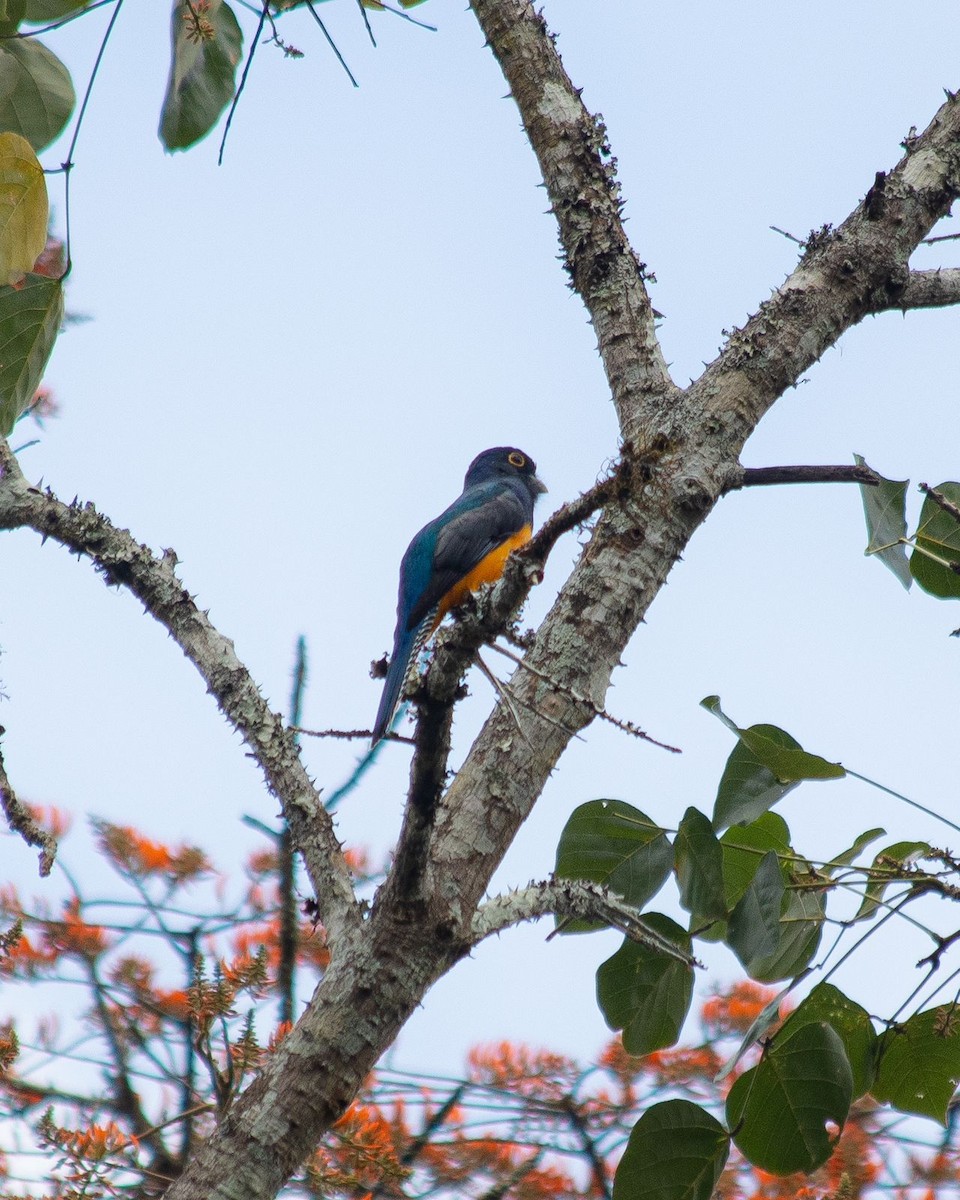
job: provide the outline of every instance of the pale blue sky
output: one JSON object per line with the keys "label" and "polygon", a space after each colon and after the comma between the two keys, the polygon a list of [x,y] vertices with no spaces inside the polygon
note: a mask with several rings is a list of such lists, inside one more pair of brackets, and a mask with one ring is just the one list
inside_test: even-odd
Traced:
{"label": "pale blue sky", "polygon": [[[308,54],[297,63],[262,45],[220,169],[215,165],[219,131],[192,152],[166,157],[155,135],[166,72],[168,14],[161,5],[127,3],[110,45],[75,156],[70,309],[93,318],[61,337],[47,375],[64,409],[22,463],[66,499],[87,498],[154,548],[175,548],[183,577],[278,708],[286,706],[294,638],[304,632],[312,654],[306,725],[370,726],[379,696],[367,666],[391,644],[398,562],[410,536],[458,493],[465,465],[486,445],[516,443],[536,458],[554,507],[590,485],[616,450],[616,426],[587,318],[556,260],[556,232],[507,88],[465,6],[434,0],[416,10],[438,33],[373,14],[379,49],[371,49],[354,6],[344,0],[320,8],[362,86],[354,91],[305,13],[283,21],[284,35]],[[923,128],[957,79],[959,15],[938,3],[897,3],[678,4],[552,0],[544,9],[572,77],[607,121],[637,252],[653,271],[665,353],[684,384],[795,264],[797,249],[768,226],[805,233],[842,219],[899,152],[911,124]],[[689,803],[709,811],[731,738],[697,703],[714,691],[737,721],[779,723],[810,748],[955,813],[960,689],[960,609],[911,592],[862,554],[865,537],[856,489],[814,487],[757,491],[726,498],[694,540],[631,646],[608,699],[611,710],[685,750],[674,758],[601,726],[572,746],[497,878],[503,887],[547,875],[566,814],[597,795],[624,798],[672,827]],[[106,590],[87,565],[23,532],[0,543],[0,721],[10,778],[24,798],[139,824],[155,837],[197,840],[226,868],[253,840],[240,815],[272,819],[276,807],[184,658],[127,594]],[[746,449],[745,463],[848,462],[855,450],[885,474],[933,483],[959,476],[957,311],[871,319],[847,336],[766,419]],[[546,927],[505,934],[437,986],[400,1042],[398,1063],[452,1069],[469,1043],[511,1035],[587,1056],[608,1036],[593,999],[593,969],[617,944],[615,936],[546,941]],[[781,806],[801,852],[838,851],[869,825],[949,844],[945,831],[851,782],[799,788]],[[338,816],[342,837],[386,851],[398,830],[409,751],[391,746]],[[102,11],[49,38],[82,89],[106,17]],[[332,789],[349,770],[355,750],[324,742],[304,749],[317,780]],[[478,675],[454,729],[459,760],[492,699]],[[526,611],[528,623],[543,615],[577,547],[568,536]],[[884,956],[843,982],[875,1012]],[[3,874],[33,880],[34,853],[6,838]],[[920,252],[915,265],[957,264],[956,242]],[[716,979],[737,977],[735,961],[718,950]],[[882,955],[920,956],[896,935]]]}

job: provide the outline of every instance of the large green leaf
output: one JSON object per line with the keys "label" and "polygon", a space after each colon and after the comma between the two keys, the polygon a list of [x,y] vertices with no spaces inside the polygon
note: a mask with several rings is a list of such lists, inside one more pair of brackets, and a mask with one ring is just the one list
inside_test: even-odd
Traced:
{"label": "large green leaf", "polygon": [[20,23],[24,18],[26,10],[26,0],[0,0],[0,36],[8,36],[15,33]]}
{"label": "large green leaf", "polygon": [[723,868],[727,907],[731,910],[743,896],[756,873],[760,863],[766,853],[772,850],[779,856],[782,869],[786,870],[792,860],[793,854],[789,843],[790,835],[786,822],[777,814],[768,812],[747,825],[737,825],[730,828],[720,840],[723,852]]}
{"label": "large green leaf", "polygon": [[825,915],[825,893],[819,888],[802,886],[813,881],[813,877],[800,873],[790,873],[791,886],[786,894],[786,902],[781,911],[777,944],[770,953],[756,955],[747,965],[751,977],[760,982],[770,983],[796,976],[807,967],[819,946]]}
{"label": "large green leaf", "polygon": [[30,274],[19,289],[7,286],[0,287],[0,435],[7,436],[19,416],[29,405],[40,381],[61,325],[63,314],[63,295],[61,281]]}
{"label": "large green leaf", "polygon": [[744,729],[738,726],[721,711],[719,696],[708,696],[700,704],[717,717],[740,738],[759,762],[766,766],[780,783],[799,782],[805,780],[823,780],[843,777],[846,773],[841,765],[805,751],[794,740],[776,727],[759,725]]}
{"label": "large green leaf", "polygon": [[[798,781],[781,782],[743,741],[738,741],[727,761],[718,789],[713,812],[713,826],[718,831],[738,823],[749,823],[768,810],[798,785]],[[800,749],[799,744],[787,733],[772,725],[757,725],[752,729],[775,741],[779,739],[784,748]]]}
{"label": "large green leaf", "polygon": [[[597,973],[598,1004],[610,1029],[622,1029],[624,1046],[628,1053],[639,1056],[673,1044],[677,1041],[691,1003],[694,973],[691,966],[656,949],[627,939],[616,953],[599,967]],[[685,930],[663,914],[648,914],[644,919],[655,931],[676,944],[685,953],[690,954],[691,944]]]}
{"label": "large green leaf", "polygon": [[[673,849],[663,830],[641,811],[622,801],[601,799],[583,803],[569,817],[558,844],[555,873],[558,878],[586,879],[601,884],[622,897],[639,910],[658,892],[673,867]],[[581,932],[604,927],[602,923],[578,921],[564,924],[564,932]]]}
{"label": "large green leaf", "polygon": [[780,918],[785,889],[783,875],[777,855],[772,849],[762,858],[752,880],[731,913],[728,926],[727,941],[749,973],[753,961],[770,956],[778,947],[780,935]]}
{"label": "large green leaf", "polygon": [[75,95],[70,75],[63,63],[48,49],[35,39],[31,38],[0,41],[0,132],[14,132],[25,138],[38,153],[59,136],[73,111]]}
{"label": "large green leaf", "polygon": [[650,1106],[635,1125],[614,1180],[613,1200],[710,1200],[729,1153],[729,1136],[717,1120],[703,1109],[689,1101],[676,1099]]}
{"label": "large green leaf", "polygon": [[945,1125],[948,1106],[960,1083],[960,1014],[954,1005],[945,1005],[916,1014],[883,1035],[876,1078],[871,1090],[876,1101],[891,1103],[897,1110],[930,1117]]}
{"label": "large green leaf", "polygon": [[[906,492],[909,481],[893,481],[880,476],[880,483],[875,486],[861,484],[860,489],[868,535],[868,544],[864,553],[875,556],[894,573],[906,589],[910,588],[912,579],[904,542],[907,528],[905,510]],[[855,462],[860,466],[867,466],[862,456],[854,454]]]}
{"label": "large green leaf", "polygon": [[853,1099],[859,1098],[871,1089],[876,1069],[878,1039],[867,1011],[851,1000],[832,984],[826,982],[817,985],[786,1020],[777,1037],[789,1038],[800,1026],[825,1022],[831,1026],[841,1039],[851,1069],[853,1081]]}
{"label": "large green leaf", "polygon": [[727,914],[723,877],[723,851],[708,818],[692,806],[686,812],[681,822],[674,844],[676,868],[680,889],[680,902],[692,915],[695,923],[713,919],[724,919]]}
{"label": "large green leaf", "polygon": [[0,284],[31,271],[46,243],[48,214],[47,192],[43,171],[29,143],[17,133],[0,132]]}
{"label": "large green leaf", "polygon": [[24,21],[31,24],[46,24],[60,20],[64,17],[87,7],[91,0],[26,0]]}
{"label": "large green leaf", "polygon": [[[910,559],[910,569],[914,578],[925,591],[940,598],[959,598],[960,592],[960,523],[927,495],[922,506],[916,537],[916,544]],[[960,482],[946,481],[933,489],[954,505],[960,507]],[[958,569],[954,569],[952,564],[958,564]]]}
{"label": "large green leaf", "polygon": [[240,60],[242,47],[242,32],[233,12],[223,0],[210,0],[201,12],[185,0],[176,0],[173,7],[171,33],[171,67],[161,115],[159,135],[166,150],[186,149],[209,133],[234,95],[236,68]]}
{"label": "large green leaf", "polygon": [[870,869],[869,880],[865,888],[863,899],[854,920],[872,919],[881,904],[886,889],[893,884],[903,881],[906,869],[930,852],[929,843],[917,841],[902,841],[891,845],[877,854]]}
{"label": "large green leaf", "polygon": [[[841,1038],[828,1023],[804,1024],[791,1037],[777,1040],[759,1063],[736,1080],[727,1098],[727,1118],[735,1143],[751,1164],[778,1175],[813,1171],[829,1158],[849,1111],[854,1082]],[[828,1123],[835,1127],[836,1133],[827,1132]]]}

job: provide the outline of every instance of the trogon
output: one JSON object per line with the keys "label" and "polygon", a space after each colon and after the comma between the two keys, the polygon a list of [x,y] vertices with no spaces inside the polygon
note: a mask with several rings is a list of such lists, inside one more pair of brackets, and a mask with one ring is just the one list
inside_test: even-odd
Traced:
{"label": "trogon", "polygon": [[479,454],[467,469],[462,495],[441,514],[417,533],[402,558],[393,650],[372,735],[373,745],[383,738],[393,719],[406,679],[423,646],[448,611],[460,604],[470,593],[500,578],[510,552],[526,543],[531,535],[535,500],[547,489],[536,474],[536,465],[528,455],[515,447],[494,447]]}

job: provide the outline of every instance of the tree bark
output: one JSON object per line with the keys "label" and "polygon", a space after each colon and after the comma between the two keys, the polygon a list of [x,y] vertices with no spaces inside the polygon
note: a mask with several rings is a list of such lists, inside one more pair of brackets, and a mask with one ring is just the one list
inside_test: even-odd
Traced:
{"label": "tree bark", "polygon": [[[878,175],[844,224],[811,238],[795,271],[739,330],[733,330],[718,358],[685,390],[673,383],[660,348],[642,266],[623,230],[617,181],[602,123],[587,111],[564,69],[543,19],[526,0],[472,0],[472,8],[510,86],[550,197],[571,281],[590,312],[620,425],[623,458],[614,483],[592,497],[601,513],[580,558],[509,685],[517,704],[494,709],[453,782],[424,819],[406,822],[397,859],[407,867],[389,877],[364,920],[353,897],[332,828],[296,753],[295,740],[260,699],[227,642],[196,609],[166,558],[158,559],[110,524],[24,488],[15,465],[0,466],[0,526],[28,525],[90,555],[109,579],[132,589],[192,658],[229,719],[240,729],[284,806],[328,927],[333,958],[304,1015],[168,1192],[170,1200],[261,1200],[276,1193],[349,1103],[431,985],[489,928],[509,923],[509,905],[478,910],[490,879],[571,738],[592,720],[632,634],[696,529],[742,472],[737,456],[766,410],[850,327],[871,312],[960,301],[955,275],[910,272],[908,257],[960,193],[960,101],[951,95],[894,169]],[[478,642],[503,627],[536,571],[530,556],[498,588],[490,609],[442,634],[427,680],[425,709],[448,704]],[[436,780],[445,761],[447,739],[439,735],[418,744],[413,778]],[[517,921],[546,905],[549,889],[516,908]]]}

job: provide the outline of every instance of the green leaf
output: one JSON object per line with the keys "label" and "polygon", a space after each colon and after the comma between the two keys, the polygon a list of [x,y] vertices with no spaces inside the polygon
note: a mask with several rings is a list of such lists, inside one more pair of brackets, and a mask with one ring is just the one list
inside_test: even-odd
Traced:
{"label": "green leaf", "polygon": [[646,1110],[634,1127],[614,1179],[613,1200],[710,1200],[726,1162],[729,1151],[729,1136],[717,1120],[699,1106],[685,1100],[676,1099],[653,1105]]}
{"label": "green leaf", "polygon": [[948,1106],[960,1083],[960,1015],[954,1005],[946,1005],[917,1013],[882,1036],[880,1056],[876,1079],[870,1091],[877,1101],[890,1104],[900,1111],[930,1117],[945,1125]]}
{"label": "green leaf", "polygon": [[[749,823],[768,810],[798,785],[798,781],[782,783],[746,744],[739,740],[728,758],[719,786],[713,812],[713,827],[718,831],[738,823]],[[800,749],[799,744],[788,734],[772,725],[758,725],[753,728],[773,740],[780,738],[784,747]]]}
{"label": "green leaf", "polygon": [[760,982],[773,982],[795,976],[807,967],[819,946],[825,915],[825,895],[822,890],[801,886],[813,877],[790,873],[793,886],[786,892],[786,901],[780,916],[777,946],[770,954],[757,956],[749,962],[748,970],[752,978]]}
{"label": "green leaf", "polygon": [[43,171],[29,143],[17,133],[0,133],[0,283],[30,271],[46,244],[48,213],[47,191]]}
{"label": "green leaf", "polygon": [[28,24],[45,24],[58,21],[76,11],[86,8],[91,0],[26,0],[25,7],[26,11],[24,19]]}
{"label": "green leaf", "polygon": [[0,132],[14,132],[25,138],[38,153],[59,136],[73,111],[75,95],[70,75],[63,63],[48,49],[34,38],[0,41]]}
{"label": "green leaf", "polygon": [[723,877],[723,851],[707,817],[695,808],[689,807],[680,824],[674,847],[677,874],[680,887],[680,903],[697,919],[724,919],[727,914]]}
{"label": "green leaf", "polygon": [[[663,830],[641,811],[622,801],[602,799],[583,803],[569,817],[558,844],[555,873],[558,878],[586,879],[601,884],[625,899],[629,904],[640,909],[658,892],[673,867],[673,849]],[[605,927],[601,922],[577,921],[564,924],[564,932],[582,932]]]}
{"label": "green leaf", "polygon": [[[701,701],[701,705],[716,716],[734,732],[760,762],[771,771],[776,780],[782,783],[840,778],[846,774],[842,766],[805,751],[778,727],[759,725],[744,729],[737,726],[721,711],[719,697],[711,696]],[[788,737],[793,746],[785,742]]]}
{"label": "green leaf", "polygon": [[780,916],[785,889],[783,876],[777,854],[770,850],[762,859],[746,890],[732,911],[729,920],[727,942],[749,972],[754,960],[771,955],[778,947],[780,936]]}
{"label": "green leaf", "polygon": [[870,869],[870,879],[865,888],[863,899],[854,920],[872,919],[879,907],[886,889],[893,884],[903,881],[903,869],[912,865],[929,853],[931,848],[928,843],[917,841],[902,841],[891,845],[877,854]]}
{"label": "green leaf", "polygon": [[871,1089],[875,1073],[878,1044],[877,1036],[867,1011],[850,999],[830,983],[822,983],[813,989],[784,1023],[778,1037],[789,1038],[801,1026],[826,1022],[840,1036],[851,1069],[853,1081],[853,1099],[859,1098]]}
{"label": "green leaf", "polygon": [[[960,575],[947,564],[960,562],[960,522],[946,512],[927,495],[923,504],[915,540],[916,544],[910,559],[910,569],[914,578],[925,591],[940,598],[960,598]],[[960,506],[960,483],[948,481],[938,485],[934,490],[956,506]]]}
{"label": "green leaf", "polygon": [[61,325],[63,314],[63,297],[61,281],[29,273],[21,287],[0,286],[0,435],[8,436],[21,413],[28,407],[39,384]]}
{"label": "green leaf", "polygon": [[[912,578],[904,543],[907,527],[905,512],[906,492],[909,480],[893,481],[880,476],[880,484],[873,486],[860,484],[860,489],[868,535],[868,544],[864,554],[874,555],[895,574],[906,589],[910,589]],[[868,466],[862,456],[855,454],[854,459],[858,466]]]}
{"label": "green leaf", "polygon": [[[727,1117],[736,1145],[753,1165],[778,1175],[814,1171],[829,1158],[847,1116],[852,1096],[853,1080],[843,1043],[830,1024],[818,1023],[801,1026],[791,1037],[777,1040],[758,1065],[737,1078],[727,1098]],[[835,1125],[836,1134],[828,1132],[827,1123]]]}
{"label": "green leaf", "polygon": [[24,18],[26,7],[26,0],[0,0],[0,37],[15,34],[20,23]]}
{"label": "green leaf", "polygon": [[850,848],[834,856],[825,864],[823,869],[825,874],[832,875],[839,868],[850,865],[857,859],[864,849],[886,833],[886,830],[881,827],[877,827],[866,831],[858,836]]}
{"label": "green leaf", "polygon": [[[679,1037],[692,997],[694,973],[692,967],[649,946],[626,939],[620,949],[599,967],[597,973],[598,1003],[609,1028],[623,1030],[623,1044],[629,1054],[643,1055],[675,1043]],[[691,948],[690,940],[684,929],[663,914],[649,914],[643,919],[658,933],[675,943],[689,955]]]}
{"label": "green leaf", "polygon": [[201,13],[185,0],[176,0],[173,7],[171,34],[172,46],[171,68],[162,110],[159,131],[160,139],[167,150],[187,149],[209,133],[234,95],[236,67],[240,60],[242,47],[242,31],[231,9],[221,0],[211,0]]}
{"label": "green leaf", "polygon": [[783,818],[773,813],[767,813],[747,825],[737,825],[728,830],[720,840],[723,851],[723,867],[727,907],[731,910],[744,894],[753,878],[764,855],[769,851],[776,851],[784,867],[793,854],[789,841],[789,830]]}

